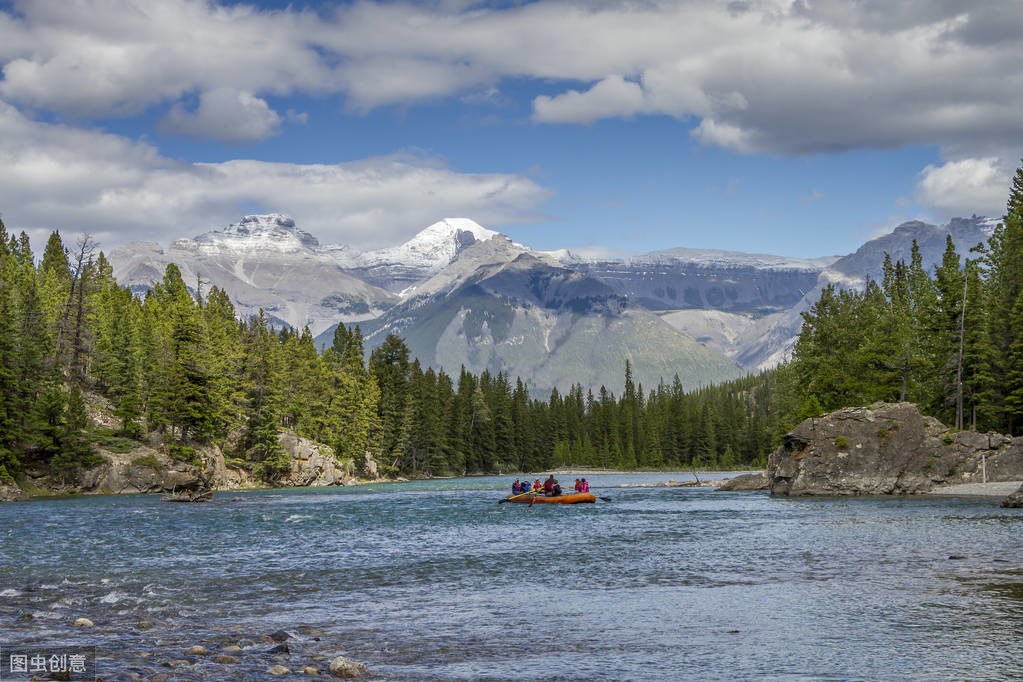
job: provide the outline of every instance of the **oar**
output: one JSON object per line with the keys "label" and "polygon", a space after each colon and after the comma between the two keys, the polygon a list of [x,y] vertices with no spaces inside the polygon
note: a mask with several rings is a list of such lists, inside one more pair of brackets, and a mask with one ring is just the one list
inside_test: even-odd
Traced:
{"label": "oar", "polygon": [[497,502],[498,504],[513,500],[517,498],[525,495],[532,494],[532,491],[526,491],[528,492],[521,493],[511,496],[507,498],[503,498]]}

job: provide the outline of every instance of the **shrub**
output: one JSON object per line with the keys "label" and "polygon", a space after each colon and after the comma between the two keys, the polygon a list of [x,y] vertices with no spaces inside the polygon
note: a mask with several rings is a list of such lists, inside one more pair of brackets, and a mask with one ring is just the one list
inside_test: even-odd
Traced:
{"label": "shrub", "polygon": [[182,461],[191,464],[199,464],[199,457],[194,448],[189,447],[176,444],[171,444],[167,446],[167,454],[175,460]]}
{"label": "shrub", "polygon": [[949,469],[948,472],[947,476],[950,477],[956,476],[958,473],[958,469],[956,465],[952,464]]}
{"label": "shrub", "polygon": [[161,468],[161,464],[157,458],[152,454],[149,454],[134,458],[131,463],[132,467],[141,466],[139,467]]}
{"label": "shrub", "polygon": [[125,454],[132,451],[138,444],[135,440],[121,436],[102,434],[98,433],[94,435],[94,442],[101,448],[111,452]]}
{"label": "shrub", "polygon": [[255,476],[269,483],[273,483],[279,479],[282,475],[290,471],[291,461],[290,455],[282,449],[278,448],[277,451],[272,453],[253,467],[252,471]]}
{"label": "shrub", "polygon": [[948,446],[952,445],[956,441],[951,433],[946,433],[942,440],[943,445]]}
{"label": "shrub", "polygon": [[924,463],[924,469],[929,472],[933,470],[936,461],[932,458],[928,458]]}
{"label": "shrub", "polygon": [[848,449],[849,445],[847,439],[842,435],[840,435],[835,438],[835,444],[838,449]]}
{"label": "shrub", "polygon": [[887,428],[882,427],[878,430],[877,434],[879,438],[883,440],[887,438],[889,436],[889,432]]}

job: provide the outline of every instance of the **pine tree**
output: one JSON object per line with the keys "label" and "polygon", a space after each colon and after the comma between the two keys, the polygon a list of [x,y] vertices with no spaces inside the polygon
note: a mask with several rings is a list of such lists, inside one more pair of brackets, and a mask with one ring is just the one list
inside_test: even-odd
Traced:
{"label": "pine tree", "polygon": [[1016,170],[1011,184],[1009,197],[1007,203],[1007,210],[1006,215],[1016,214],[1023,215],[1023,165]]}

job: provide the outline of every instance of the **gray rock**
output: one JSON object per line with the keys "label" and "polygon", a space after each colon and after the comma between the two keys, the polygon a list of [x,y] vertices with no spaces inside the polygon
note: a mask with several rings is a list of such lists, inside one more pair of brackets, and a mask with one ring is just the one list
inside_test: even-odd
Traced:
{"label": "gray rock", "polygon": [[238,659],[230,655],[223,654],[215,656],[211,659],[214,663],[225,664],[233,664],[238,662]]}
{"label": "gray rock", "polygon": [[767,490],[769,487],[769,481],[766,472],[757,472],[753,473],[740,475],[724,481],[716,491],[754,491]]}
{"label": "gray rock", "polygon": [[28,495],[15,485],[10,484],[4,481],[0,481],[0,502],[17,501],[25,501],[29,499]]}
{"label": "gray rock", "polygon": [[204,656],[209,654],[208,650],[204,647],[200,645],[195,645],[188,649],[187,654],[189,655],[193,655]]}
{"label": "gray rock", "polygon": [[771,493],[782,495],[846,495],[913,494],[929,492],[934,487],[976,482],[981,479],[982,462],[986,460],[987,481],[991,482],[1023,480],[1023,438],[968,432],[954,433],[935,419],[923,416],[916,405],[909,403],[877,403],[868,407],[847,408],[819,417],[807,419],[786,435],[781,446],[769,456],[767,473]]}
{"label": "gray rock", "polygon": [[288,668],[284,666],[277,664],[267,669],[266,673],[273,675],[281,675],[290,674],[292,671]]}
{"label": "gray rock", "polygon": [[332,676],[340,678],[357,678],[369,674],[368,668],[364,665],[341,656],[337,656],[329,663],[329,670]]}
{"label": "gray rock", "polygon": [[1023,508],[1023,485],[1017,491],[1004,498],[1001,504],[1002,507],[1011,508]]}

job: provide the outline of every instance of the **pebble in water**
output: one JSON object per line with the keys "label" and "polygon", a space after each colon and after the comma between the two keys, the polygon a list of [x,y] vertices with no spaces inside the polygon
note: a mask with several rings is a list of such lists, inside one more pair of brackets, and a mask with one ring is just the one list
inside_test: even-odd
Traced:
{"label": "pebble in water", "polygon": [[186,653],[190,655],[204,656],[208,654],[208,652],[206,648],[200,645],[195,645],[190,648]]}
{"label": "pebble in water", "polygon": [[74,627],[83,628],[90,628],[94,627],[93,622],[87,618],[81,617],[74,621]]}
{"label": "pebble in water", "polygon": [[237,663],[238,659],[233,656],[224,654],[216,656],[212,659],[213,662],[221,664],[232,664]]}
{"label": "pebble in water", "polygon": [[282,675],[289,674],[293,671],[283,666],[278,664],[271,667],[265,671],[269,674],[274,675]]}

